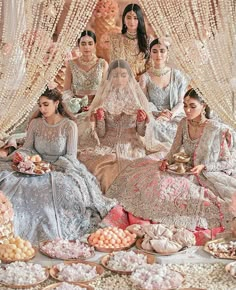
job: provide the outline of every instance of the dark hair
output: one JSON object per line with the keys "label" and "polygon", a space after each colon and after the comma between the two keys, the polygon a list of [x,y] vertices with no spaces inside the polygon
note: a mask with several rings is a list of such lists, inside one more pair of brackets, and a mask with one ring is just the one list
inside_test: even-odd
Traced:
{"label": "dark hair", "polygon": [[107,79],[109,79],[111,72],[115,69],[119,67],[120,68],[126,69],[129,75],[129,76],[133,76],[132,70],[131,69],[127,61],[126,61],[122,59],[117,59],[119,60],[115,60],[110,63],[109,66],[107,74]]}
{"label": "dark hair", "polygon": [[139,5],[135,4],[131,4],[127,5],[123,12],[122,19],[122,31],[121,29],[122,34],[125,34],[127,31],[127,27],[125,24],[125,17],[128,12],[133,11],[136,13],[138,20],[137,34],[139,50],[145,54],[145,57],[147,57],[149,52],[147,36],[145,24],[143,14],[141,9]]}
{"label": "dark hair", "polygon": [[201,104],[205,104],[205,113],[206,113],[205,115],[207,119],[210,119],[210,109],[209,107],[204,100],[201,93],[199,89],[194,90],[196,89],[190,88],[192,89],[190,89],[185,93],[184,98],[184,99],[189,96],[191,98],[198,101]]}
{"label": "dark hair", "polygon": [[[41,95],[39,99],[42,97],[46,97],[48,99],[53,101],[54,102],[59,101],[58,108],[57,107],[59,114],[61,114],[63,116],[68,118],[72,120],[75,120],[75,117],[68,111],[66,107],[62,101],[62,95],[57,89],[53,89],[51,90],[47,88],[46,89]],[[37,110],[32,116],[30,121],[35,118],[39,118],[42,117],[42,112],[41,114],[40,110]]]}
{"label": "dark hair", "polygon": [[150,52],[151,50],[154,45],[159,45],[157,44],[161,45],[165,45],[168,50],[169,48],[169,46],[168,46],[162,42],[161,42],[159,38],[157,38],[153,40],[150,44]]}
{"label": "dark hair", "polygon": [[82,37],[87,36],[91,37],[94,41],[95,44],[96,42],[96,37],[95,33],[89,30],[84,30],[81,34],[77,42],[78,46],[79,45]]}

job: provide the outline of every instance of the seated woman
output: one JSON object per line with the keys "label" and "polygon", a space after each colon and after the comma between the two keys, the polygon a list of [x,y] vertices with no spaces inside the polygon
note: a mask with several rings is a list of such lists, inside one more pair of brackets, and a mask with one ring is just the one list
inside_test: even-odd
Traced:
{"label": "seated woman", "polygon": [[178,122],[184,117],[183,104],[183,97],[187,89],[188,82],[183,73],[178,70],[168,67],[167,63],[170,44],[168,38],[157,38],[150,43],[150,54],[152,65],[149,70],[140,77],[140,84],[149,101],[149,109],[153,114],[155,121],[150,123],[147,128],[146,137],[147,141],[151,138],[153,139],[151,151],[154,151],[159,148],[159,143],[165,143],[170,146],[172,143],[176,133]]}
{"label": "seated woman", "polygon": [[115,60],[109,66],[107,79],[98,91],[96,96],[91,106],[89,114],[92,125],[92,129],[90,135],[96,136],[97,144],[91,144],[85,139],[84,144],[79,149],[80,153],[78,157],[97,178],[101,185],[103,192],[105,192],[120,172],[133,160],[145,156],[145,148],[139,136],[145,136],[146,123],[148,120],[147,113],[148,103],[146,98],[135,79],[127,62],[123,60]]}
{"label": "seated woman", "polygon": [[[154,222],[161,222],[167,225],[174,225],[178,227],[184,227],[190,230],[195,230],[197,227],[205,229],[211,229],[222,225],[226,225],[229,218],[229,213],[228,204],[236,188],[236,175],[232,173],[235,169],[236,161],[233,157],[233,151],[232,136],[230,130],[224,125],[212,120],[207,119],[207,107],[201,96],[193,88],[184,95],[184,109],[187,116],[180,121],[178,128],[172,147],[165,160],[161,161],[160,170],[158,168],[158,162],[148,159],[137,160],[125,169],[112,184],[107,193],[108,198],[116,197],[125,210],[121,211],[119,207],[114,208],[104,220],[103,223],[114,224],[116,220],[122,221],[119,226],[127,226],[131,218],[134,223],[142,222],[142,218]],[[189,157],[189,161],[187,165],[188,174],[179,175],[178,172],[170,171],[169,165],[174,162],[174,154],[178,153],[182,149]]]}
{"label": "seated woman", "polygon": [[[61,94],[55,90],[46,90],[39,100],[39,110],[30,123],[26,140],[23,146],[14,155],[0,161],[0,188],[13,204],[14,208],[14,222],[15,234],[29,240],[34,243],[41,240],[52,239],[58,237],[70,239],[78,238],[82,235],[93,229],[115,204],[115,201],[102,196],[99,186],[94,176],[89,173],[84,165],[79,162],[76,157],[77,151],[77,126],[66,111],[62,102]],[[43,160],[51,163],[53,170],[49,173],[38,176],[31,176],[16,172],[11,167],[11,161],[18,162],[22,160],[27,156],[31,156],[35,154],[39,154]]]}
{"label": "seated woman", "polygon": [[107,71],[108,65],[106,61],[101,58],[97,58],[96,53],[96,38],[95,34],[91,31],[85,29],[78,40],[78,44],[81,54],[81,56],[75,59],[69,61],[66,70],[64,88],[63,99],[68,102],[68,106],[74,114],[80,111],[80,102],[76,102],[75,100],[70,98],[77,98],[81,99],[85,96],[88,96],[88,106],[92,103],[93,99],[100,84]]}

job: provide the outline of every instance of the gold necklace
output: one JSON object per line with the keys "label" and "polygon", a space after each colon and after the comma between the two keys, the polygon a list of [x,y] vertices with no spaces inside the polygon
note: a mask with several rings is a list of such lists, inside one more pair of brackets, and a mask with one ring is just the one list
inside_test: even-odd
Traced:
{"label": "gold necklace", "polygon": [[92,59],[88,61],[84,60],[83,61],[83,57],[80,57],[78,60],[79,64],[80,64],[86,67],[90,67],[95,65],[97,61],[97,56],[95,55],[93,55]]}
{"label": "gold necklace", "polygon": [[206,118],[205,120],[202,121],[202,120],[199,121],[189,120],[189,122],[191,126],[196,128],[197,127],[202,127],[200,126],[204,125],[205,121],[206,123]]}
{"label": "gold necklace", "polygon": [[166,67],[158,69],[154,67],[153,68],[152,66],[151,71],[154,76],[160,77],[165,75],[170,72],[170,69]]}
{"label": "gold necklace", "polygon": [[126,35],[126,37],[132,40],[136,39],[137,37],[137,32],[132,33],[127,31],[125,35]]}

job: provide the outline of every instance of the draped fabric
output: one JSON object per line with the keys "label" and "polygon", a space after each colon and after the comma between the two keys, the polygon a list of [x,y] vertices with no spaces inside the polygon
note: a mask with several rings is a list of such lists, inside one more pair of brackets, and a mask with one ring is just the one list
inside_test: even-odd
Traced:
{"label": "draped fabric", "polygon": [[[235,92],[235,75],[231,74],[236,72],[233,64],[235,47],[234,41],[236,33],[236,6],[234,0],[205,0],[203,1],[189,0],[152,1],[140,0],[140,4],[144,11],[151,26],[158,37],[168,35],[171,37],[172,41],[170,52],[172,61],[180,69],[189,75],[192,80],[192,86],[199,88],[210,107],[212,107],[222,120],[236,129]],[[232,80],[234,80],[234,89],[232,86]]]}
{"label": "draped fabric", "polygon": [[[168,172],[163,172],[159,170],[160,163],[147,157],[137,160],[125,168],[109,189],[106,196],[110,197],[115,197],[125,210],[137,217],[163,223],[167,225],[187,228],[194,231],[196,227],[205,228],[214,228],[223,225],[227,227],[228,222],[232,217],[229,211],[229,205],[232,196],[235,192],[236,184],[236,174],[235,169],[236,159],[234,153],[235,147],[228,137],[232,136],[229,129],[214,121],[209,120],[205,126],[201,137],[192,141],[189,135],[186,119],[184,118],[179,125],[176,137],[169,154],[168,153],[167,157],[171,165],[173,154],[179,152],[182,148],[191,158],[187,166],[192,167],[201,164],[205,164],[206,168],[199,176],[191,175],[179,175],[175,173]],[[115,207],[104,220],[108,220],[117,212]],[[116,209],[120,212],[120,207]]]}
{"label": "draped fabric", "polygon": [[[15,127],[21,124],[27,117],[36,103],[38,98],[47,85],[51,82],[61,67],[68,51],[75,46],[76,40],[85,27],[89,19],[96,4],[96,0],[88,0],[82,1],[72,0],[69,5],[65,6],[65,0],[48,1],[32,0],[3,0],[3,6],[0,5],[0,16],[2,16],[3,22],[2,42],[0,48],[0,76],[1,80],[0,103],[0,124],[1,132],[9,133],[13,131]],[[67,12],[61,29],[59,33],[55,31],[64,7]],[[53,36],[57,33],[57,41],[53,43]]]}

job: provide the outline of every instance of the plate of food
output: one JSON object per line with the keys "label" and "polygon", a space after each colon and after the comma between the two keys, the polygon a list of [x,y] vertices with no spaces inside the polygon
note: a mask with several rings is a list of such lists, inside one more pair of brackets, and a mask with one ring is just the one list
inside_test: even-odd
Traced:
{"label": "plate of food", "polygon": [[38,285],[48,279],[49,275],[49,272],[47,268],[43,267],[39,264],[30,263],[22,262],[16,262],[0,267],[0,284],[10,288],[20,289],[24,289],[33,287]]}
{"label": "plate of food", "polygon": [[17,155],[17,158],[15,158],[13,163],[12,165],[12,169],[17,172],[24,174],[31,175],[42,175],[51,172],[52,168],[51,164],[45,161],[43,161],[39,155],[27,156],[24,157],[19,153],[18,152],[14,155]]}
{"label": "plate of food", "polygon": [[192,168],[182,163],[174,163],[169,165],[168,164],[167,171],[168,172],[179,175],[191,175],[194,173],[190,171],[191,169]]}
{"label": "plate of food", "polygon": [[[183,246],[183,248],[180,244],[179,246],[172,245],[171,249],[168,253],[168,251],[164,253],[160,253],[160,252],[154,250],[153,248],[149,250],[143,248],[142,245],[142,244],[144,240],[143,238],[138,238],[140,239],[137,239],[135,246],[140,250],[146,253],[150,254],[154,255],[153,254],[161,256],[167,256],[179,253],[183,253],[187,251],[188,247],[187,246]],[[157,239],[156,241],[158,241]]]}
{"label": "plate of food", "polygon": [[136,268],[146,264],[151,264],[155,263],[155,258],[154,256],[137,250],[133,251],[132,250],[130,251],[126,251],[114,252],[102,257],[101,262],[104,268],[108,270],[119,274],[130,275]]}
{"label": "plate of food", "polygon": [[232,262],[228,264],[225,266],[225,268],[226,272],[230,274],[232,277],[236,278],[236,262]]}
{"label": "plate of food", "polygon": [[88,237],[88,243],[95,248],[95,250],[102,252],[106,252],[110,253],[114,251],[118,251],[125,250],[130,248],[135,244],[137,235],[131,233],[127,230],[123,230],[118,228],[119,227],[106,227],[108,228],[99,229]]}
{"label": "plate of food", "polygon": [[210,254],[216,258],[236,260],[236,239],[228,238],[223,238],[219,239],[213,240],[207,242],[204,247],[203,249]]}
{"label": "plate of food", "polygon": [[75,285],[65,282],[59,282],[61,283],[56,283],[49,285],[42,289],[43,290],[93,290],[94,288],[92,286],[80,283],[79,283]]}
{"label": "plate of food", "polygon": [[179,289],[179,288],[182,284],[185,278],[185,275],[177,271],[172,270],[167,267],[166,265],[162,265],[154,263],[155,264],[147,264],[140,267],[133,271],[130,277],[131,282],[132,281],[133,285],[136,289],[143,290],[150,290],[163,289],[170,290]]}
{"label": "plate of food", "polygon": [[89,245],[78,240],[65,240],[58,238],[59,239],[45,241],[41,242],[39,246],[39,251],[43,254],[49,257],[54,259],[71,260],[83,260],[88,259],[94,256],[95,256],[95,252],[94,248]]}
{"label": "plate of food", "polygon": [[60,263],[53,266],[49,271],[52,278],[61,282],[66,282],[74,284],[81,283],[89,283],[94,281],[105,272],[102,266],[98,264],[93,262],[81,261],[76,261],[72,262],[72,261],[63,262],[65,263]]}
{"label": "plate of food", "polygon": [[37,248],[32,246],[30,242],[26,240],[24,240],[19,237],[12,237],[4,243],[0,245],[0,260],[5,264],[14,262],[19,261],[26,262],[32,259],[36,256],[37,250]]}

